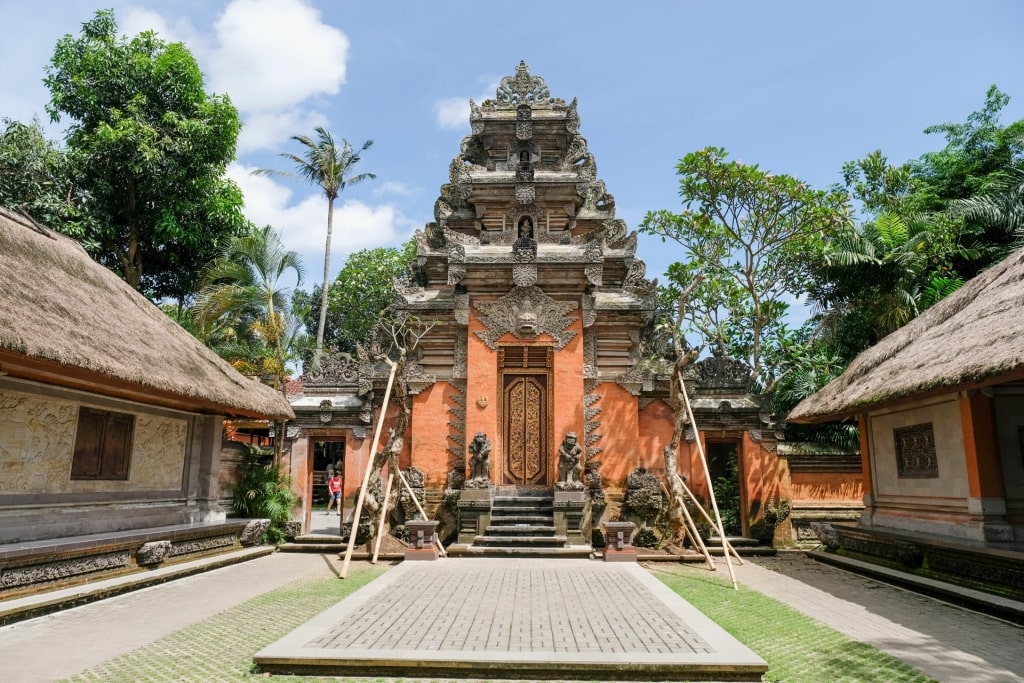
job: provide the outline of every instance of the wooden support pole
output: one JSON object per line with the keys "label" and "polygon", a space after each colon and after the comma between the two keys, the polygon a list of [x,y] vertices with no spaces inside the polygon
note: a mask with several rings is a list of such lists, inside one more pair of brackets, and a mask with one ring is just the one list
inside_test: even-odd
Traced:
{"label": "wooden support pole", "polygon": [[693,519],[688,510],[684,500],[677,498],[676,503],[681,506],[686,522],[686,529],[692,540],[699,551],[703,554],[710,570],[718,570],[706,546],[700,536]]}
{"label": "wooden support pole", "polygon": [[[429,519],[408,482],[404,476],[404,474],[399,468],[397,472],[400,482],[408,492],[423,520]],[[441,556],[447,557],[446,551],[441,543],[437,542],[438,549]]]}
{"label": "wooden support pole", "polygon": [[[723,538],[723,549],[727,552],[731,552],[741,566],[744,564],[742,559],[730,542]],[[687,495],[696,501],[697,499],[679,475],[674,475],[679,478],[679,483]],[[699,505],[694,506],[699,510],[701,514],[708,523],[714,526],[714,522],[705,510]]]}
{"label": "wooden support pole", "polygon": [[383,427],[392,388],[398,366],[398,364],[388,360],[391,369],[382,406],[380,415],[368,458],[354,513],[349,539],[346,548],[345,555],[339,575],[342,580],[346,578],[354,548],[362,507],[365,497],[371,470]]}
{"label": "wooden support pole", "polygon": [[378,557],[383,535],[383,531],[387,516],[387,512],[391,494],[392,486],[394,479],[394,474],[389,472],[383,504],[382,513],[380,517],[377,533],[375,541],[374,550],[371,560],[371,564],[376,564]]}
{"label": "wooden support pole", "polygon": [[[724,544],[727,540],[714,492],[708,464],[703,445],[687,393],[682,373],[677,373],[680,390],[690,423],[694,430],[698,451],[708,486],[709,495],[717,524],[719,535]],[[729,552],[725,551],[724,555],[734,589],[738,591],[738,584]]]}

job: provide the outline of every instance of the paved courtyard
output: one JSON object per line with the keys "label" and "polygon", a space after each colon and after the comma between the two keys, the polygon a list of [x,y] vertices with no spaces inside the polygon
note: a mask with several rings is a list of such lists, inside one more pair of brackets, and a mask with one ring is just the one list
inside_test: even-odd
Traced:
{"label": "paved courtyard", "polygon": [[255,656],[263,671],[305,673],[418,676],[470,675],[502,671],[501,677],[576,677],[581,670],[593,678],[690,680],[690,676],[711,677],[715,671],[726,673],[729,680],[759,680],[768,667],[764,661],[634,563],[612,563],[567,559],[518,559],[514,561],[463,558],[439,562],[406,562]]}
{"label": "paved courtyard", "polygon": [[[283,633],[306,622],[313,615],[329,612],[336,601],[327,596],[321,607],[305,616],[288,614],[287,602],[261,602],[268,592],[310,581],[340,585],[332,580],[341,564],[335,556],[280,553],[35,619],[0,628],[0,681],[23,683],[60,680],[89,670],[80,680],[106,681],[105,666],[115,658],[133,657],[133,675],[125,680],[185,680],[204,681],[244,679],[252,660],[239,633],[262,620],[290,621]],[[942,682],[1024,683],[1024,628],[856,576],[795,554],[749,562],[737,569],[740,581],[860,641],[865,642],[899,658]],[[194,654],[198,660],[217,658],[231,652],[242,653],[237,675],[197,670],[196,677],[167,678],[152,670],[160,657],[177,659]],[[204,652],[186,653],[173,636],[181,629],[195,628],[206,623]],[[651,565],[651,577],[664,572],[699,571],[670,564]],[[470,567],[462,559],[432,563],[439,567]],[[369,565],[354,563],[352,577]],[[401,569],[401,565],[386,571],[385,578]],[[246,611],[238,607],[257,597]],[[337,637],[356,637],[338,631]]]}

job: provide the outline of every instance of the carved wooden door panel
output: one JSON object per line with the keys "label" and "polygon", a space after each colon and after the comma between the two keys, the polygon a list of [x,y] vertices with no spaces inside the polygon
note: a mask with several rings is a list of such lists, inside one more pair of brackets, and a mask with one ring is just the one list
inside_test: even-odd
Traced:
{"label": "carved wooden door panel", "polygon": [[501,483],[523,485],[546,485],[548,473],[548,413],[547,374],[505,374],[503,378],[503,440],[505,453]]}

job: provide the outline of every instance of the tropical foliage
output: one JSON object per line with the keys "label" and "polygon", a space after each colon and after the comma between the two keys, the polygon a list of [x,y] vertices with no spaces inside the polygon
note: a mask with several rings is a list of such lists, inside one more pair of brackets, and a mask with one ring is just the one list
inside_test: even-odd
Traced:
{"label": "tropical foliage", "polygon": [[270,377],[276,389],[283,387],[289,373],[288,364],[296,359],[304,340],[300,322],[288,305],[289,290],[283,283],[286,276],[294,276],[300,284],[305,273],[301,260],[296,252],[285,249],[277,232],[270,226],[251,229],[249,234],[233,238],[218,257],[203,270],[200,288],[191,316],[195,334],[244,373]]}
{"label": "tropical foliage", "polygon": [[240,189],[224,175],[227,165],[233,158],[241,120],[227,97],[206,94],[197,61],[181,43],[166,43],[148,31],[131,38],[119,37],[113,12],[105,9],[83,25],[80,36],[67,35],[58,42],[44,80],[52,97],[47,109],[52,121],[70,120],[66,142],[69,168],[73,169],[72,197],[84,197],[90,220],[58,222],[58,226],[93,249],[93,255],[150,298],[185,300],[193,293],[197,271],[216,254],[227,239],[245,229]]}
{"label": "tropical foliage", "polygon": [[329,294],[321,299],[316,336],[314,364],[318,362],[324,346],[324,335],[329,298],[330,253],[333,229],[334,202],[345,188],[376,177],[373,173],[354,174],[354,168],[361,160],[361,154],[374,144],[368,139],[358,151],[353,148],[347,139],[343,139],[341,146],[337,145],[331,133],[321,127],[316,127],[316,139],[302,135],[292,137],[304,148],[302,156],[285,152],[279,155],[295,164],[295,172],[288,172],[260,169],[253,172],[258,175],[276,175],[300,178],[320,187],[328,201],[327,228],[324,256],[323,291]]}
{"label": "tropical foliage", "polygon": [[232,490],[232,504],[233,512],[240,517],[254,519],[269,519],[270,523],[266,539],[273,544],[285,540],[285,526],[291,520],[292,512],[298,500],[297,496],[292,492],[290,479],[283,471],[280,463],[272,461],[271,454],[248,444],[242,444],[246,449],[246,457],[240,469],[242,476]]}

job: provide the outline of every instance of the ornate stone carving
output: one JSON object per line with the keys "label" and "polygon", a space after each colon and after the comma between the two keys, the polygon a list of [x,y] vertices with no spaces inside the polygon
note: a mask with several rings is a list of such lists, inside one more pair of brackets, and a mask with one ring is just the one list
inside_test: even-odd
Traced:
{"label": "ornate stone carving", "polygon": [[[450,443],[446,451],[452,456],[451,465],[453,471],[462,473],[463,479],[466,466],[464,445],[466,440],[465,426],[466,418],[466,384],[465,380],[450,382],[454,392],[446,394],[452,404],[448,406],[448,411],[451,416],[446,424],[449,428],[448,439]],[[451,488],[461,488],[461,483],[459,487],[448,487]]]}
{"label": "ornate stone carving", "polygon": [[454,359],[452,371],[452,378],[457,379],[467,379],[468,347],[468,334],[466,330],[460,329],[456,331],[454,350]]}
{"label": "ornate stone carving", "polygon": [[270,519],[256,519],[249,522],[244,529],[239,539],[242,546],[253,546],[262,544],[265,535],[270,526]]}
{"label": "ornate stone carving", "polygon": [[742,361],[723,355],[715,355],[692,364],[685,369],[685,377],[704,389],[728,389],[746,393],[752,381],[751,369]]}
{"label": "ornate stone carving", "polygon": [[543,78],[538,76],[530,76],[529,68],[525,62],[521,61],[514,76],[507,76],[502,79],[497,89],[495,101],[497,108],[504,109],[517,109],[521,105],[527,105],[540,108],[551,108],[550,92]]}
{"label": "ornate stone carving", "polygon": [[582,324],[585,329],[590,327],[595,323],[597,318],[596,301],[596,297],[592,295],[588,294],[583,296],[583,307]]}
{"label": "ornate stone carving", "polygon": [[623,288],[628,289],[633,289],[642,286],[646,283],[645,277],[646,273],[646,265],[641,259],[633,259],[628,268],[623,283]]}
{"label": "ornate stone carving", "polygon": [[149,566],[161,563],[165,558],[171,546],[171,542],[166,540],[145,543],[136,551],[136,564],[140,566]]}
{"label": "ornate stone carving", "polygon": [[626,490],[623,501],[623,511],[633,515],[642,520],[652,519],[658,515],[664,504],[664,498],[659,480],[643,467],[639,467],[626,478]]}
{"label": "ornate stone carving", "polygon": [[0,586],[9,589],[66,579],[72,577],[109,570],[128,567],[130,558],[128,549],[117,552],[74,559],[62,560],[29,566],[4,569],[0,577]]}
{"label": "ornate stone carving", "polygon": [[930,422],[899,428],[893,430],[894,435],[898,477],[902,479],[921,478],[937,478],[939,475],[933,424]]}
{"label": "ornate stone carving", "polygon": [[468,489],[477,488],[489,488],[491,484],[490,474],[491,470],[490,456],[492,448],[491,442],[483,432],[478,432],[474,437],[468,448],[469,455],[468,462],[470,469],[470,475],[464,484],[464,488]]}
{"label": "ornate stone carving", "polygon": [[515,196],[517,201],[521,204],[530,204],[534,203],[536,197],[534,184],[531,182],[517,182],[515,186]]}
{"label": "ornate stone carving", "polygon": [[410,360],[405,365],[402,377],[408,388],[410,394],[418,394],[436,381],[436,376],[426,374],[418,363]]}
{"label": "ornate stone carving", "polygon": [[355,426],[351,428],[351,432],[354,439],[358,439],[361,440],[366,438],[367,431],[365,426]]}
{"label": "ornate stone carving", "polygon": [[441,187],[441,199],[454,209],[459,209],[467,206],[467,201],[472,193],[472,181],[463,156],[459,154],[450,162],[449,173],[451,182]]}
{"label": "ornate stone carving", "polygon": [[323,399],[319,405],[319,417],[321,423],[331,423],[333,416],[332,411],[333,403],[328,399]]}
{"label": "ornate stone carving", "polygon": [[554,489],[561,491],[581,491],[585,488],[581,478],[582,467],[581,458],[583,450],[577,443],[577,434],[573,432],[568,432],[559,448],[558,469],[558,480]]}
{"label": "ornate stone carving", "polygon": [[645,382],[647,379],[639,366],[633,366],[625,373],[616,379],[616,383],[632,395],[639,396],[644,387]]}
{"label": "ornate stone carving", "polygon": [[328,386],[351,385],[357,384],[359,380],[359,367],[357,362],[349,353],[328,351],[321,356],[319,368],[311,368],[309,372],[303,374],[301,379],[304,386]]}
{"label": "ornate stone carving", "polygon": [[532,122],[532,112],[529,104],[520,104],[516,109],[517,114],[516,121],[516,138],[522,141],[529,140],[533,137]]}
{"label": "ornate stone carving", "polygon": [[513,283],[519,287],[528,287],[534,285],[537,281],[538,273],[536,264],[522,264],[518,263],[513,266],[512,273]]}
{"label": "ornate stone carving", "polygon": [[[601,421],[594,419],[601,413],[601,408],[596,405],[602,398],[601,394],[594,393],[594,386],[585,387],[584,402],[584,414],[585,422],[584,426],[586,457],[588,462],[603,451],[603,448],[594,445],[603,437],[597,430],[601,428]],[[587,385],[592,384],[588,380]]]}
{"label": "ornate stone carving", "polygon": [[597,352],[596,337],[594,333],[588,333],[584,333],[583,347],[584,357],[583,376],[587,379],[596,379],[599,374],[597,363]]}
{"label": "ornate stone carving", "polygon": [[[235,545],[235,537],[232,535],[224,535],[220,536],[184,540],[172,542],[168,555],[172,557],[176,557],[204,552],[220,548],[230,547]],[[253,520],[256,521],[267,521],[269,526],[269,520]]]}
{"label": "ornate stone carving", "polygon": [[[425,501],[425,475],[423,471],[411,465],[408,469],[403,470],[403,474],[417,501],[422,505]],[[412,496],[407,488],[403,486],[400,490],[398,505],[401,509],[403,515],[403,519],[408,520],[415,519],[418,515],[418,510]]]}
{"label": "ornate stone carving", "polygon": [[524,338],[520,330],[520,321],[524,312],[536,314],[536,334],[547,333],[556,340],[556,349],[561,349],[572,340],[576,333],[566,330],[576,319],[565,314],[578,308],[578,303],[574,301],[560,301],[553,299],[536,286],[515,288],[499,300],[492,302],[477,302],[474,307],[483,315],[478,316],[481,323],[487,327],[487,331],[476,331],[477,336],[492,350],[497,350],[497,341],[504,333],[511,333],[520,338]]}

